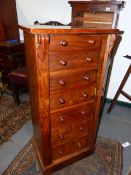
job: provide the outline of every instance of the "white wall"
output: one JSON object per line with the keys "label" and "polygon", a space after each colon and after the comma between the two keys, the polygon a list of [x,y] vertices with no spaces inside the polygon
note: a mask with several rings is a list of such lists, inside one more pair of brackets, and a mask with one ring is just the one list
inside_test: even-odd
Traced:
{"label": "white wall", "polygon": [[[123,57],[123,56],[128,54],[129,55],[131,56],[131,31],[131,0],[125,0],[126,4],[124,9],[120,12],[120,16],[118,26],[119,29],[124,31],[124,33],[122,37],[122,40],[119,47],[116,55],[114,61],[111,77],[110,83],[107,96],[109,98],[113,98],[121,82],[123,77],[124,77],[125,73],[126,72],[128,67],[131,62],[131,61]],[[131,95],[131,76],[130,76],[124,88],[125,91]],[[119,100],[127,102],[131,102],[125,98],[121,95],[120,94]]]}
{"label": "white wall", "polygon": [[[51,20],[55,20],[67,24],[65,23],[69,23],[71,20],[71,9],[69,3],[68,5],[68,0],[25,0],[16,0],[18,17],[19,24],[32,24],[37,20],[42,23],[42,22],[46,22]],[[122,39],[123,38],[116,55],[115,58],[112,72],[111,76],[111,80],[110,83],[107,97],[109,98],[113,98],[116,92],[128,67],[130,63],[131,62],[127,59],[123,57],[123,56],[127,54],[131,55],[131,48],[130,44],[131,40],[131,32],[129,31],[131,27],[131,1],[129,0],[125,0],[126,4],[125,8],[121,11],[120,16],[118,28],[125,31],[124,32]],[[131,76],[124,89],[130,94],[131,94]],[[129,102],[128,100],[121,95],[118,100]],[[21,38],[23,38],[22,33],[21,31]]]}
{"label": "white wall", "polygon": [[[16,0],[17,9],[18,19],[19,24],[33,24],[36,20],[42,23],[45,22],[49,21],[54,20],[67,24],[71,21],[71,9],[69,3],[68,5],[68,0]],[[21,35],[21,39],[23,39],[22,33],[20,33]]]}

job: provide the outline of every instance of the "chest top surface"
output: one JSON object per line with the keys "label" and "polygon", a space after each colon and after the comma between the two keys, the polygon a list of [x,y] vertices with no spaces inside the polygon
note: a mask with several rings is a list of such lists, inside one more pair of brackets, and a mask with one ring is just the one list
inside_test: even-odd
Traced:
{"label": "chest top surface", "polygon": [[19,25],[20,30],[21,29],[25,32],[31,33],[34,34],[83,34],[81,33],[86,34],[116,34],[121,33],[119,29],[94,29],[78,28],[73,28],[70,26],[56,26],[40,25],[31,25],[33,26],[25,25]]}

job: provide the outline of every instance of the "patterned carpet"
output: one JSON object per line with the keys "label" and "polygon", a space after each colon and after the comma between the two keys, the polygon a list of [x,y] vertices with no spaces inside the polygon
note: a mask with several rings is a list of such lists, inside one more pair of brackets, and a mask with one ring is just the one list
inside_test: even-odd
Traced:
{"label": "patterned carpet", "polygon": [[[97,140],[95,153],[92,155],[77,162],[58,171],[52,174],[53,175],[121,175],[122,161],[122,148],[120,143],[116,141],[110,139],[104,138],[99,137]],[[42,175],[40,168],[39,162],[38,162],[34,147],[32,140],[30,140],[30,141],[20,152],[2,175]]]}
{"label": "patterned carpet", "polygon": [[14,100],[12,96],[3,96],[0,102],[0,144],[1,144],[6,141],[10,139],[10,138],[16,131],[22,127],[25,122],[31,119],[31,115],[29,103],[24,101],[18,106],[18,105],[14,103]]}

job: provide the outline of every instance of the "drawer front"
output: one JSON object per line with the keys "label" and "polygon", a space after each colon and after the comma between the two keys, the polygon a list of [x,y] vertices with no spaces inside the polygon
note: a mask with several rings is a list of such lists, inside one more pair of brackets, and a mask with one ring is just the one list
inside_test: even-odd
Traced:
{"label": "drawer front", "polygon": [[93,100],[95,91],[95,87],[91,86],[87,86],[89,87],[82,87],[70,89],[65,90],[61,91],[54,91],[50,92],[50,108],[51,110],[56,109],[57,109],[70,106],[84,102],[86,102],[92,100]]}
{"label": "drawer front", "polygon": [[84,150],[85,149],[90,149],[90,145],[89,141],[88,136],[85,136],[74,140],[73,141],[68,143],[65,145],[60,146],[56,147],[53,147],[52,150],[52,156],[53,160],[55,160],[61,158],[62,158],[69,155],[70,154],[80,151]]}
{"label": "drawer front", "polygon": [[69,54],[68,55],[72,53],[72,54],[77,52],[78,54],[81,51],[85,50],[90,52],[94,52],[99,50],[101,45],[101,36],[95,35],[90,36],[86,35],[52,35],[50,39],[50,52],[60,53],[67,54]]}
{"label": "drawer front", "polygon": [[52,129],[51,130],[51,140],[53,147],[60,146],[63,144],[64,144],[70,141],[73,135],[73,129],[71,123],[66,126],[62,127],[59,127],[61,128],[56,127]]}
{"label": "drawer front", "polygon": [[87,28],[112,28],[113,18],[114,13],[106,12],[95,12],[97,13],[89,12],[82,12],[77,14],[80,16],[74,18],[74,24],[76,27],[80,27],[81,26]]}
{"label": "drawer front", "polygon": [[89,119],[85,119],[81,121],[79,121],[79,120],[72,123],[71,121],[67,126],[61,127],[56,127],[51,130],[51,134],[52,142],[53,147],[58,146],[59,144],[59,146],[68,142],[74,138],[76,139],[77,138],[87,135],[89,135],[90,125]]}
{"label": "drawer front", "polygon": [[94,52],[88,53],[85,49],[84,51],[76,53],[72,53],[66,54],[69,52],[63,53],[64,52],[56,53],[51,53],[49,56],[49,67],[50,71],[55,71],[69,69],[67,70],[71,69],[82,68],[86,68],[90,69],[93,68],[97,68],[98,63],[99,59],[99,50]]}
{"label": "drawer front", "polygon": [[50,88],[51,92],[53,90],[62,90],[66,88],[79,88],[81,86],[85,86],[86,88],[89,84],[90,85],[94,84],[96,80],[97,70],[92,70],[88,71],[78,70],[77,68],[77,71],[59,71],[58,73],[58,71],[50,73]]}
{"label": "drawer front", "polygon": [[91,113],[92,109],[92,103],[88,103],[88,104],[81,105],[81,106],[69,109],[62,111],[61,111],[51,114],[51,127],[52,129],[56,127],[63,127],[69,125],[69,123],[73,123],[73,122],[85,120],[85,119],[90,120]]}

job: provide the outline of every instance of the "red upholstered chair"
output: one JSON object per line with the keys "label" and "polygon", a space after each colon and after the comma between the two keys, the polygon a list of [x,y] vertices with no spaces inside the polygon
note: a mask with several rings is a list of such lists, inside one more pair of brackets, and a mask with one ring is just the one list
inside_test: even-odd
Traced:
{"label": "red upholstered chair", "polygon": [[19,96],[20,94],[20,90],[22,86],[26,86],[27,88],[27,83],[28,85],[27,80],[28,80],[27,69],[26,67],[23,67],[19,68],[15,70],[13,70],[10,74],[10,80],[12,88],[13,93],[15,100],[15,101],[19,106],[20,100]]}

